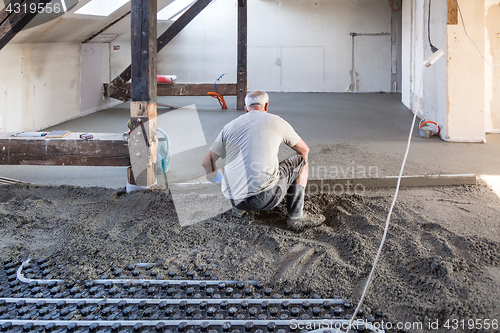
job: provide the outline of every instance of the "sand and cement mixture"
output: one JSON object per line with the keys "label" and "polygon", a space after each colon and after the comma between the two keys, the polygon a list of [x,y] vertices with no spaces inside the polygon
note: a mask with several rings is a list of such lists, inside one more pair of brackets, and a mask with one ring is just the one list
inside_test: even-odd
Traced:
{"label": "sand and cement mixture", "polygon": [[[288,287],[306,297],[316,294],[327,299],[335,295],[357,301],[380,241],[393,190],[372,190],[360,195],[341,195],[319,194],[306,198],[306,210],[326,214],[327,223],[320,227],[299,233],[288,231],[284,223],[285,209],[283,204],[269,212],[234,217],[230,211],[193,225],[180,227],[169,191],[157,190],[127,194],[122,191],[100,188],[84,188],[67,186],[47,187],[28,185],[10,185],[0,187],[0,257],[18,259],[48,257],[65,267],[64,279],[89,279],[110,273],[113,268],[139,262],[156,263],[157,273],[166,277],[171,268],[190,269],[179,265],[206,265],[220,279],[256,280],[279,289]],[[500,266],[499,199],[487,186],[480,184],[476,186],[467,186],[403,189],[395,209],[389,235],[365,305],[365,311],[381,311],[395,321],[419,321],[457,319],[500,319]]]}

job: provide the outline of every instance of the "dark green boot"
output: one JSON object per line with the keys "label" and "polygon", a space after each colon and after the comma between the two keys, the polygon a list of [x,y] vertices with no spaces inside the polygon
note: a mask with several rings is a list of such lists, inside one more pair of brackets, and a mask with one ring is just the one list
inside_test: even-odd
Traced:
{"label": "dark green boot", "polygon": [[316,227],[320,225],[325,221],[325,217],[321,214],[307,214],[303,212],[305,192],[305,187],[297,184],[293,184],[288,190],[287,195],[287,209],[288,215],[287,222],[287,226],[290,230],[299,231],[303,230],[307,228]]}

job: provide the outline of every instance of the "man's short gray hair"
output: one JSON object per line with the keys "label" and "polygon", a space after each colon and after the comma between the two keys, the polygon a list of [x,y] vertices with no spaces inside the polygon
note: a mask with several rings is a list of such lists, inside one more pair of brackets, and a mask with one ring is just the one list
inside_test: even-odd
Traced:
{"label": "man's short gray hair", "polygon": [[269,99],[268,95],[266,92],[262,91],[252,91],[247,94],[245,98],[245,104],[247,108],[254,105],[261,105],[263,108],[267,102],[268,103]]}

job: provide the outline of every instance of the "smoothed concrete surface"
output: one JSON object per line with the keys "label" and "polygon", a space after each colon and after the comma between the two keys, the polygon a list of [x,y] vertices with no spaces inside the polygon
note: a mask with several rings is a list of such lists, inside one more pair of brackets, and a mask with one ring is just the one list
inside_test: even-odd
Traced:
{"label": "smoothed concrete surface", "polygon": [[[291,124],[297,132],[311,147],[312,165],[339,168],[360,165],[364,167],[375,166],[380,170],[379,176],[394,176],[398,173],[405,149],[412,118],[412,113],[400,102],[401,94],[346,94],[324,93],[270,93],[270,105],[269,112],[281,116]],[[405,174],[479,174],[500,175],[500,135],[496,134],[487,135],[487,142],[483,144],[447,143],[436,137],[428,139],[419,137],[416,126]],[[126,185],[126,168],[101,167],[5,166],[0,166],[0,176],[39,184],[95,186],[118,188]],[[207,143],[212,142],[225,124],[244,113],[233,109],[221,110],[216,100],[208,97],[161,97],[157,99],[161,103],[182,106],[195,104]],[[68,129],[74,132],[124,132],[129,116],[129,103],[125,103],[117,107],[99,112],[46,129]],[[168,108],[158,108],[158,127],[169,127],[164,121],[168,121]],[[228,105],[234,107],[235,97],[227,97]],[[191,130],[191,124],[186,124],[186,132]],[[291,151],[285,147],[281,149],[286,154]]]}

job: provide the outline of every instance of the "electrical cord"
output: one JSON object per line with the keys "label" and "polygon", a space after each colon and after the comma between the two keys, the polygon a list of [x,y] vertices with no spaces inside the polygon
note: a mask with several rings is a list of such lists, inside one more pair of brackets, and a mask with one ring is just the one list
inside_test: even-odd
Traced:
{"label": "electrical cord", "polygon": [[457,6],[459,12],[463,27],[465,33],[469,40],[472,42],[476,49],[487,64],[491,67],[499,67],[500,65],[500,64],[492,65],[485,57],[476,44],[468,34],[462,14],[462,12],[459,5],[458,0],[456,0]]}
{"label": "electrical cord", "polygon": [[434,53],[439,49],[437,48],[433,45],[431,41],[430,24],[431,10],[431,6],[432,0],[429,0],[428,17],[428,38],[429,44],[431,48],[431,51]]}
{"label": "electrical cord", "polygon": [[219,82],[222,78],[224,76],[229,74],[227,73],[223,73],[223,74],[218,77],[218,78],[214,83],[214,91],[217,92],[216,86],[217,82]]}
{"label": "electrical cord", "polygon": [[[380,257],[387,235],[393,210],[398,197],[401,181],[409,150],[418,112],[423,85],[424,75],[426,67],[432,65],[437,59],[431,62],[428,58],[429,64],[423,66],[417,102],[411,127],[408,139],[408,141],[405,153],[398,178],[395,193],[387,216],[383,236],[374,261],[360,300],[350,320],[346,333],[350,333],[352,325],[365,299],[375,271],[376,266]],[[460,7],[457,0],[457,6],[462,22],[465,34],[474,45],[486,63],[492,67],[496,67],[500,65],[493,65],[489,63],[472,39],[470,37],[467,32]],[[429,0],[428,32],[429,44],[433,53],[437,52],[439,50],[431,43],[430,27],[431,5],[431,0]],[[420,125],[424,124],[422,121]]]}
{"label": "electrical cord", "polygon": [[419,92],[417,99],[417,102],[409,135],[406,150],[398,178],[397,183],[396,189],[387,217],[384,231],[382,239],[375,258],[373,264],[372,268],[369,275],[364,289],[362,295],[350,321],[346,333],[349,333],[352,325],[363,303],[367,293],[369,287],[373,277],[374,272],[380,256],[389,229],[391,216],[398,196],[402,177],[407,158],[409,151],[414,128],[415,126],[420,99],[422,91],[423,85],[424,74],[426,66],[423,66],[420,85]]}

